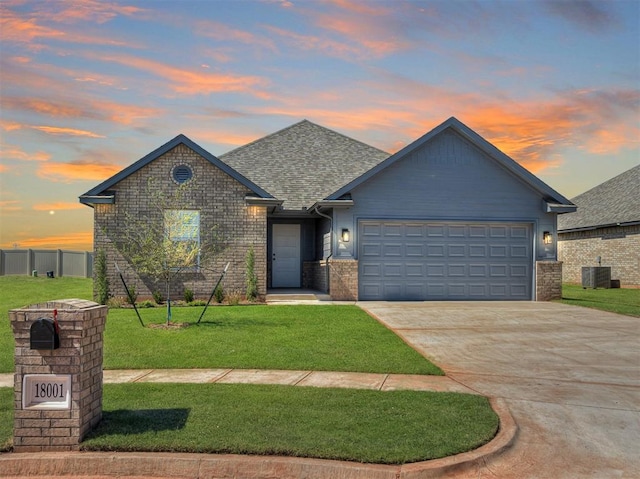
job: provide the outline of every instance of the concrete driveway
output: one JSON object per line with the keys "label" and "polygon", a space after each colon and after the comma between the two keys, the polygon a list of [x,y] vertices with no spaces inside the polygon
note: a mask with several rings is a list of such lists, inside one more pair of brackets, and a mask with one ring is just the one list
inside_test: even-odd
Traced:
{"label": "concrete driveway", "polygon": [[461,478],[572,478],[640,478],[640,319],[556,303],[528,302],[435,302],[413,303],[363,302],[357,304],[397,333],[410,345],[444,369],[449,377],[487,396],[504,398],[519,427],[518,437],[510,450],[489,463],[451,477]]}

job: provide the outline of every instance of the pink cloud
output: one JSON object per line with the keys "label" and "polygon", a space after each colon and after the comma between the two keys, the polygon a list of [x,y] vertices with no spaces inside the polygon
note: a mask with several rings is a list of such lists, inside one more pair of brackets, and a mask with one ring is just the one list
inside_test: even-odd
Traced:
{"label": "pink cloud", "polygon": [[33,205],[33,210],[38,211],[53,211],[68,210],[81,209],[85,207],[78,202],[53,202],[51,203],[39,203]]}
{"label": "pink cloud", "polygon": [[99,60],[117,63],[133,68],[139,69],[169,81],[171,89],[177,93],[189,95],[205,94],[223,92],[243,92],[262,97],[266,94],[258,89],[265,86],[267,81],[262,77],[228,74],[223,74],[212,72],[187,69],[139,57],[127,55],[100,56]]}
{"label": "pink cloud", "polygon": [[61,182],[69,182],[81,180],[94,180],[98,181],[103,180],[112,176],[121,170],[121,166],[114,164],[110,164],[86,161],[68,162],[67,163],[55,162],[48,162],[41,165],[37,172],[37,176],[47,180]]}
{"label": "pink cloud", "polygon": [[7,159],[23,161],[34,161],[43,162],[48,161],[51,157],[51,155],[47,153],[42,151],[38,151],[34,153],[28,153],[23,150],[20,146],[12,145],[0,144],[0,151],[3,158]]}
{"label": "pink cloud", "polygon": [[85,130],[70,128],[47,126],[31,126],[30,128],[52,135],[74,136],[94,138],[105,138],[105,136]]}

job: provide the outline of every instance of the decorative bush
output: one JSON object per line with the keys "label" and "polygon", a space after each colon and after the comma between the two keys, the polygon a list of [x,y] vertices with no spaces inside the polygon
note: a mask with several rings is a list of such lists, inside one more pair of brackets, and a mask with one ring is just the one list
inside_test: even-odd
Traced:
{"label": "decorative bush", "polygon": [[257,297],[258,293],[257,284],[258,279],[255,270],[255,253],[252,245],[248,250],[245,261],[246,265],[246,299],[249,301],[254,301]]}
{"label": "decorative bush", "polygon": [[215,300],[218,304],[223,302],[225,298],[225,294],[222,285],[217,285],[219,286],[215,289],[214,296]]}
{"label": "decorative bush", "polygon": [[152,295],[154,300],[157,304],[162,304],[164,301],[162,293],[160,291],[156,290],[157,291],[153,291]]}
{"label": "decorative bush", "polygon": [[194,298],[194,293],[191,289],[187,288],[184,291],[184,300],[186,303],[190,303],[193,302]]}
{"label": "decorative bush", "polygon": [[95,295],[95,299],[99,304],[106,305],[109,299],[109,282],[107,272],[107,261],[104,249],[99,249],[96,256],[95,264],[96,272]]}

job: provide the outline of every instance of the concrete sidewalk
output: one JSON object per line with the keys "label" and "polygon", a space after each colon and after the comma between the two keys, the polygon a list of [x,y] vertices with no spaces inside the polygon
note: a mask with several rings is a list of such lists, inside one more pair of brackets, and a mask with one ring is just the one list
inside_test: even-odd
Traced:
{"label": "concrete sidewalk", "polygon": [[[0,476],[12,478],[73,476],[80,478],[97,478],[120,477],[155,479],[166,478],[229,478],[262,479],[268,478],[293,479],[304,477],[310,479],[339,478],[350,479],[412,479],[446,477],[453,471],[476,469],[478,463],[486,464],[512,446],[518,428],[502,400],[491,400],[492,407],[500,419],[500,430],[493,440],[476,450],[436,460],[393,466],[316,459],[270,456],[249,456],[221,454],[150,453],[76,452],[0,454]],[[448,377],[439,376],[311,371],[237,369],[184,369],[170,370],[146,369],[142,370],[105,370],[103,380],[104,384],[127,383],[214,383],[273,384],[294,386],[351,388],[385,391],[402,390],[440,391],[478,394]],[[0,378],[0,386],[13,386],[13,374],[2,374]]]}
{"label": "concrete sidewalk", "polygon": [[[145,369],[141,370],[104,370],[103,384],[126,383],[191,383],[252,384],[270,384],[294,386],[325,387],[367,389],[384,391],[407,390],[451,392],[478,394],[477,392],[445,376],[435,376],[392,374],[315,371],[238,369]],[[0,374],[0,387],[13,387],[13,374]]]}

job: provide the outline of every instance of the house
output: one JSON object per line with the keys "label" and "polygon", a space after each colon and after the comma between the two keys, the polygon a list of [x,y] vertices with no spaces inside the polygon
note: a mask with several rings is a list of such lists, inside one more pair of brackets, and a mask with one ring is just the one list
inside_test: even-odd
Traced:
{"label": "house", "polygon": [[577,211],[558,218],[559,243],[558,248],[559,259],[563,262],[563,275],[566,282],[581,283],[581,272],[583,266],[598,266],[599,257],[601,266],[611,266],[611,278],[619,280],[622,287],[640,287],[640,164],[572,199],[578,207]]}
{"label": "house", "polygon": [[[186,275],[176,291],[188,284],[199,297],[208,294],[226,261],[232,263],[224,283],[226,291],[245,290],[245,254],[253,246],[260,294],[272,288],[311,288],[327,292],[336,300],[540,300],[559,295],[562,265],[556,260],[557,214],[575,211],[576,206],[456,119],[451,118],[393,155],[305,120],[216,158],[184,135],[180,135],[81,196],[79,201],[94,208],[95,251],[102,249],[107,253],[110,283],[119,295],[114,262],[126,262],[116,246],[126,215],[147,216],[153,220],[144,186],[151,177],[162,193],[168,195],[181,183],[190,182],[189,211],[197,211],[199,228],[217,224],[226,239],[226,247],[213,271],[203,270]],[[150,285],[129,267],[127,274],[134,277],[141,295],[150,293]]]}

